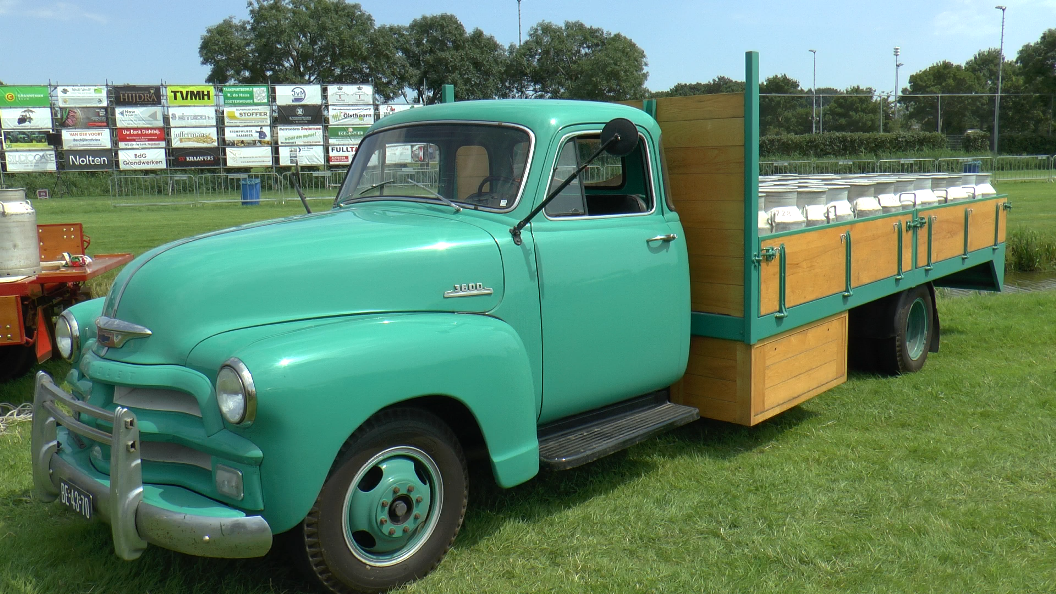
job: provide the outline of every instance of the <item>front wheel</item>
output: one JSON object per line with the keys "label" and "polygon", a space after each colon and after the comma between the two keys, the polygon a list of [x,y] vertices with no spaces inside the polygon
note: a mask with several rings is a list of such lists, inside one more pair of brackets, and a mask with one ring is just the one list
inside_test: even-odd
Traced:
{"label": "front wheel", "polygon": [[468,480],[465,459],[457,438],[445,423],[430,413],[412,409],[395,409],[380,413],[358,429],[346,443],[309,514],[299,528],[297,543],[310,574],[331,592],[381,592],[427,575],[446,554],[461,526],[467,502]]}
{"label": "front wheel", "polygon": [[899,297],[894,314],[894,337],[888,340],[886,346],[882,348],[881,366],[883,371],[892,375],[904,374],[919,371],[926,361],[933,334],[936,330],[933,323],[934,317],[934,303],[930,292],[925,284],[901,293]]}

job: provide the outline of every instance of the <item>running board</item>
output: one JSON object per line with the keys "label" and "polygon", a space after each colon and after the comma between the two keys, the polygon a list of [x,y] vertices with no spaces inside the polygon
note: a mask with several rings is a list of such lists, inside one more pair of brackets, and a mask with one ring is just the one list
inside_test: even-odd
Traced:
{"label": "running board", "polygon": [[667,389],[629,400],[604,408],[577,415],[551,423],[539,428],[538,435],[541,465],[557,470],[574,468],[631,446],[659,433],[690,423],[699,417],[699,409],[669,402]]}

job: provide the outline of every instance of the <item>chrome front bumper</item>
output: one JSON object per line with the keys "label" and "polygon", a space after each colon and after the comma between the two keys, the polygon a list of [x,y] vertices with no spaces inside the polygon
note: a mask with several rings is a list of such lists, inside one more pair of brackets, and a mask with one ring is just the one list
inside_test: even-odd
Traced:
{"label": "chrome front bumper", "polygon": [[[165,548],[197,556],[232,558],[262,557],[272,546],[272,531],[262,516],[247,516],[238,511],[179,487],[164,487],[169,490],[182,491],[180,500],[200,500],[200,504],[182,509],[157,497],[145,497],[140,450],[140,439],[136,416],[126,408],[118,407],[112,412],[82,402],[58,387],[47,373],[39,372],[36,377],[33,408],[32,453],[34,496],[45,503],[58,498],[60,478],[92,494],[94,512],[111,525],[116,555],[123,559],[133,560],[139,557],[149,543]],[[110,477],[91,475],[95,471],[83,468],[59,453],[58,424],[68,431],[110,446]],[[85,424],[65,413],[58,403],[77,413],[90,416],[112,426],[110,434]],[[193,513],[205,510],[211,514]]]}

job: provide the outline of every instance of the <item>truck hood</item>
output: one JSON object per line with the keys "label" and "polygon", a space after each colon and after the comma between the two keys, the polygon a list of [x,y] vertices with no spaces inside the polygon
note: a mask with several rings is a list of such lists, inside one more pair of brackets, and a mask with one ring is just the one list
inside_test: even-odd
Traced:
{"label": "truck hood", "polygon": [[[206,338],[230,330],[289,321],[369,313],[421,311],[486,312],[499,305],[505,288],[499,249],[493,237],[483,229],[458,219],[466,214],[445,216],[424,211],[424,205],[392,206],[366,205],[238,227],[174,242],[145,253],[123,269],[106,299],[102,315],[148,328],[152,334],[106,350],[106,358],[140,364],[183,363],[193,347]],[[475,289],[480,283],[483,295],[464,296],[444,295],[462,284]]]}

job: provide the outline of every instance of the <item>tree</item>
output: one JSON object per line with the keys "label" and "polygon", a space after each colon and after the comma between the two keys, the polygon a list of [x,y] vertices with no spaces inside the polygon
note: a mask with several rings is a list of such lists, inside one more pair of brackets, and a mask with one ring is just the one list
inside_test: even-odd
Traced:
{"label": "tree", "polygon": [[[1048,102],[1041,103],[1038,97],[1027,94],[1029,90],[1023,74],[1023,68],[1014,62],[1005,59],[1002,70],[1000,121],[1000,131],[1012,133],[1036,133],[1043,126],[1047,128],[1046,114]],[[986,93],[997,94],[999,51],[996,47],[976,53],[964,66],[965,70],[976,75]],[[976,101],[973,110],[981,128],[993,132],[993,120],[995,104],[995,96],[989,96],[986,101]]]}
{"label": "tree", "polygon": [[511,66],[507,73],[512,93],[532,97],[543,97],[608,101],[641,98],[647,94],[644,84],[648,76],[646,70],[647,63],[644,51],[628,38],[619,33],[613,34],[600,28],[590,27],[578,21],[566,21],[563,26],[544,21],[532,27],[525,42],[516,49],[511,57]]}
{"label": "tree", "polygon": [[918,122],[923,130],[940,132],[948,134],[963,134],[967,129],[978,128],[983,124],[978,117],[978,102],[986,103],[981,97],[950,96],[941,97],[941,110],[937,96],[912,96],[922,94],[965,94],[986,93],[986,87],[979,75],[949,61],[942,61],[911,75],[909,79],[909,87],[903,90],[899,101],[906,108],[902,115]]}
{"label": "tree", "polygon": [[1025,44],[1018,52],[1016,62],[1020,67],[1025,87],[1030,91],[1049,96],[1037,98],[1044,119],[1038,121],[1039,132],[1043,126],[1047,133],[1051,133],[1054,104],[1056,104],[1056,29],[1049,29],[1042,33],[1037,42]]}
{"label": "tree", "polygon": [[[824,132],[878,132],[881,107],[880,101],[873,88],[869,87],[852,86],[843,91],[836,91],[837,96],[827,98],[824,109]],[[829,90],[825,89],[824,93],[828,96]]]}
{"label": "tree", "polygon": [[412,21],[403,32],[398,51],[407,65],[402,86],[413,90],[416,102],[433,103],[439,101],[442,84],[454,84],[459,100],[494,98],[502,95],[505,87],[504,75],[508,58],[506,50],[495,39],[478,28],[468,34],[460,21],[451,13],[421,17]]}
{"label": "tree", "polygon": [[373,17],[358,5],[338,0],[255,0],[249,4],[249,20],[236,20],[231,17],[207,29],[199,48],[202,64],[210,66],[207,82],[221,84],[229,82],[258,83],[269,81],[277,83],[344,82],[374,82],[376,93],[387,100],[400,93],[399,82],[405,75],[399,71],[403,64],[395,56],[391,28],[375,29]]}
{"label": "tree", "polygon": [[783,74],[770,76],[760,84],[760,94],[769,96],[760,96],[760,131],[762,135],[797,134],[809,133],[811,129],[811,97],[807,96],[798,81]]}
{"label": "tree", "polygon": [[719,76],[706,83],[678,83],[673,86],[667,91],[659,91],[650,93],[653,98],[666,97],[699,95],[723,93],[743,93],[745,90],[745,82],[736,80],[723,76]]}

